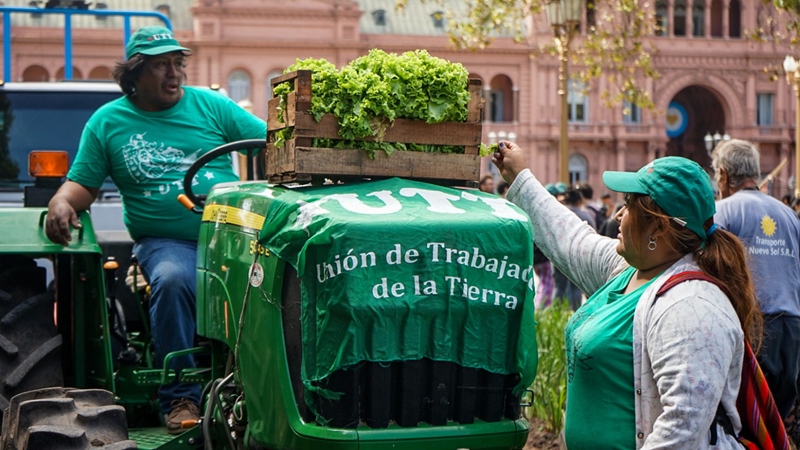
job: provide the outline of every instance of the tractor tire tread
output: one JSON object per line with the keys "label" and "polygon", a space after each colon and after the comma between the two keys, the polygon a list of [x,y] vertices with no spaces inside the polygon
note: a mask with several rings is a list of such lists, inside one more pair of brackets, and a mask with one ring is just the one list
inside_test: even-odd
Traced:
{"label": "tractor tire tread", "polygon": [[66,388],[48,388],[24,393],[12,398],[3,425],[2,450],[89,450],[102,448],[104,450],[132,450],[137,448],[137,444],[128,439],[128,434],[125,409],[121,406],[113,404],[113,395],[108,391],[92,390],[82,390]]}

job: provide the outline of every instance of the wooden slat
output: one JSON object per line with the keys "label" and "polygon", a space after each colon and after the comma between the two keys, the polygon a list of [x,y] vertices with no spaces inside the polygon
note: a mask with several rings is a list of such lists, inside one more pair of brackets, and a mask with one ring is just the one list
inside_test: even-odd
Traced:
{"label": "wooden slat", "polygon": [[295,172],[299,174],[316,175],[336,175],[374,177],[399,177],[423,179],[437,179],[475,181],[479,179],[480,159],[477,155],[468,155],[396,151],[390,156],[381,151],[375,152],[375,159],[370,159],[364,150],[295,147]]}
{"label": "wooden slat", "polygon": [[302,74],[306,72],[310,80],[311,71],[307,70],[299,70],[301,71],[296,71],[288,73],[275,77],[270,80],[270,83],[273,88],[277,85],[287,81],[294,80],[301,76],[305,76]]}
{"label": "wooden slat", "polygon": [[268,104],[269,108],[268,113],[268,131],[276,131],[283,128],[295,126],[296,114],[296,108],[299,103],[296,101],[297,95],[294,91],[287,94],[286,110],[284,111],[282,120],[278,116],[278,107],[280,104],[280,98],[274,98],[269,100]]}
{"label": "wooden slat", "polygon": [[[383,142],[395,142],[440,145],[469,146],[479,145],[482,129],[480,123],[447,122],[438,124],[428,124],[423,121],[402,119],[396,119],[393,125],[388,128],[383,138]],[[337,118],[331,114],[324,115],[320,122],[316,122],[312,116],[298,111],[295,117],[295,136],[300,137],[341,139],[338,132],[339,127]],[[375,138],[364,138],[365,141],[375,141]]]}
{"label": "wooden slat", "polygon": [[285,143],[284,148],[279,149],[271,144],[268,145],[267,158],[267,173],[270,175],[296,172],[295,167],[295,143],[293,139]]}
{"label": "wooden slat", "polygon": [[312,95],[312,71],[304,70],[294,72],[297,74],[295,82],[296,104],[295,106],[297,111],[308,111],[310,107]]}
{"label": "wooden slat", "polygon": [[273,98],[268,101],[268,117],[267,119],[268,131],[276,131],[285,128],[289,125],[278,118],[278,107],[280,104],[281,98]]}

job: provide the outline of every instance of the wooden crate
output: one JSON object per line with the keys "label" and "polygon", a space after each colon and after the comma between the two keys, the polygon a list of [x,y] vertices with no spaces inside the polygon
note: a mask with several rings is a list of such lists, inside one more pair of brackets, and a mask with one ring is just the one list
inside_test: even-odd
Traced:
{"label": "wooden crate", "polygon": [[[360,149],[336,149],[311,147],[313,138],[328,138],[339,139],[337,118],[331,114],[325,114],[318,123],[309,112],[311,105],[311,71],[301,70],[278,77],[271,81],[272,87],[285,82],[293,83],[295,89],[288,95],[283,120],[279,120],[278,113],[280,98],[274,98],[269,101],[268,128],[268,145],[266,169],[269,181],[273,183],[306,182],[327,178],[334,180],[357,178],[399,177],[432,181],[454,185],[476,182],[480,175],[480,163],[479,148],[482,132],[481,116],[483,105],[481,94],[481,80],[469,79],[470,102],[467,122],[450,122],[431,124],[416,120],[396,119],[384,135],[383,142],[463,146],[465,150],[464,154],[450,154],[407,151],[395,151],[389,157],[384,151],[375,151],[375,159],[370,159],[365,151]],[[275,131],[292,127],[295,136],[278,149],[273,145]]]}

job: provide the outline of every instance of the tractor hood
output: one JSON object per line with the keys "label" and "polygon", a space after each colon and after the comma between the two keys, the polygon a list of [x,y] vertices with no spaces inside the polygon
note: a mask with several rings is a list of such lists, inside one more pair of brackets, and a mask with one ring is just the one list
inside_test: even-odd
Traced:
{"label": "tractor hood", "polygon": [[534,323],[533,232],[527,214],[503,198],[477,191],[450,188],[396,178],[378,181],[297,189],[274,188],[260,236],[260,244],[295,267],[301,282],[302,360],[301,377],[307,389],[327,398],[337,394],[323,390],[318,383],[335,371],[364,361],[383,362],[427,359],[450,362],[495,373],[520,375],[516,393],[530,385],[536,372],[537,358]]}

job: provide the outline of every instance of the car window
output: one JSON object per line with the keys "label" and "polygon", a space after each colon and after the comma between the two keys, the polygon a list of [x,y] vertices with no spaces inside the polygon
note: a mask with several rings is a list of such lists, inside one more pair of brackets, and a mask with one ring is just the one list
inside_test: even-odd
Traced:
{"label": "car window", "polygon": [[9,187],[14,185],[31,184],[33,180],[28,173],[27,162],[28,154],[33,150],[65,150],[69,152],[69,164],[73,163],[83,128],[91,114],[102,105],[121,96],[121,92],[111,91],[83,91],[79,92],[57,91],[5,91],[0,88],[0,184]]}

